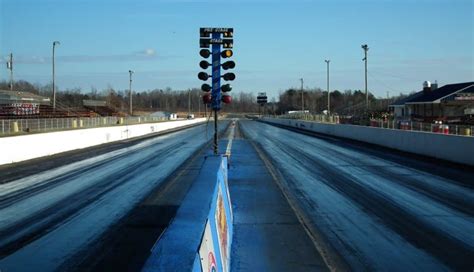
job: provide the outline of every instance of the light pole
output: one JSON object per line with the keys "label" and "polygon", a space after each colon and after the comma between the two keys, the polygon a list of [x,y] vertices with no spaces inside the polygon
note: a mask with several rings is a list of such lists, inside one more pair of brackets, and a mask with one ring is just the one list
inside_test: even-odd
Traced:
{"label": "light pole", "polygon": [[13,91],[13,55],[11,52],[9,56],[9,61],[7,61],[7,69],[11,70],[10,71],[10,91]]}
{"label": "light pole", "polygon": [[129,70],[129,100],[130,98],[129,105],[130,103],[129,108],[129,112],[130,116],[131,116],[133,112],[132,103],[132,75],[134,72],[135,71]]}
{"label": "light pole", "polygon": [[302,103],[301,106],[302,114],[304,114],[304,90],[303,92],[304,79],[302,78],[300,78],[301,84],[301,99]]}
{"label": "light pole", "polygon": [[52,82],[53,100],[53,111],[57,110],[56,109],[56,96],[55,79],[55,49],[56,45],[60,45],[60,42],[58,41],[53,41],[52,56]]}
{"label": "light pole", "polygon": [[201,109],[200,107],[202,106],[200,106],[202,102],[202,96],[200,93],[198,103],[198,118],[202,117],[201,116]]}
{"label": "light pole", "polygon": [[364,51],[365,56],[364,56],[363,60],[365,63],[365,84],[366,102],[366,107],[367,113],[369,110],[369,103],[368,96],[367,79],[367,53],[369,49],[368,45],[366,44],[365,44],[361,46]]}
{"label": "light pole", "polygon": [[327,64],[327,93],[328,97],[327,102],[328,103],[327,107],[328,111],[327,113],[329,116],[330,112],[330,97],[329,80],[329,66],[330,60],[325,60],[325,61]]}
{"label": "light pole", "polygon": [[190,116],[191,112],[191,89],[188,89],[188,116]]}

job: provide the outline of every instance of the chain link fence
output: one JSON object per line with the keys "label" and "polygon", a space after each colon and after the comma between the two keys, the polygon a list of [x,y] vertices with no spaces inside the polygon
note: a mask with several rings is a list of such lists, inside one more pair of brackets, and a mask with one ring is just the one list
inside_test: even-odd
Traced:
{"label": "chain link fence", "polygon": [[135,124],[157,122],[168,120],[170,118],[163,117],[94,117],[90,118],[56,118],[34,119],[0,119],[0,136],[16,135],[39,132],[45,132],[84,128],[91,128],[121,125],[130,125]]}

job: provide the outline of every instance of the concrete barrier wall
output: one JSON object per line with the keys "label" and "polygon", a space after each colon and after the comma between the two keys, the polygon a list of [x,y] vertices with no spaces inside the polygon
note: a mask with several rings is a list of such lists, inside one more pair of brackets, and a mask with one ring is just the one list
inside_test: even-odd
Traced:
{"label": "concrete barrier wall", "polygon": [[233,217],[227,181],[227,157],[212,156],[207,158],[200,172],[179,208],[173,221],[153,248],[151,254],[142,270],[146,272],[159,271],[229,271],[231,258],[230,254],[233,232]]}
{"label": "concrete barrier wall", "polygon": [[197,119],[143,124],[125,126],[105,127],[99,128],[83,129],[44,133],[0,138],[0,165],[12,163],[55,154],[121,140],[128,139],[177,128],[206,121],[205,117]]}
{"label": "concrete barrier wall", "polygon": [[474,165],[474,137],[454,135],[449,135],[425,132],[388,129],[360,126],[341,124],[330,124],[288,119],[268,118],[264,118],[264,121],[272,123],[297,128],[319,133],[355,140],[378,145],[402,151],[441,159],[453,162],[470,165]]}

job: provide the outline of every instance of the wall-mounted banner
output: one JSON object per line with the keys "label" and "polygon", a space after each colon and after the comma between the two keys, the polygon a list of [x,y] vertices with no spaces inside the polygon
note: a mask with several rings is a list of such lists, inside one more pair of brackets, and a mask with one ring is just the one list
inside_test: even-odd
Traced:
{"label": "wall-mounted banner", "polygon": [[207,221],[204,234],[201,243],[199,251],[200,261],[201,259],[201,265],[202,271],[210,272],[214,272],[217,271],[216,256],[213,245],[214,243],[211,233],[211,231],[209,221]]}
{"label": "wall-mounted banner", "polygon": [[221,183],[219,183],[218,188],[217,203],[216,207],[215,218],[217,229],[217,235],[219,244],[219,248],[221,257],[221,260],[224,271],[229,271],[229,260],[230,250],[229,245],[230,239],[229,235],[228,220],[226,214],[226,210],[224,202],[223,191],[221,187]]}
{"label": "wall-mounted banner", "polygon": [[[201,240],[201,244],[199,248],[200,268],[203,272],[207,272],[222,271],[226,272],[230,271],[230,266],[231,258],[230,254],[233,234],[233,218],[227,180],[227,158],[223,155],[217,176],[217,180],[213,195],[211,207],[207,218],[205,231]],[[194,269],[199,269],[195,264]]]}

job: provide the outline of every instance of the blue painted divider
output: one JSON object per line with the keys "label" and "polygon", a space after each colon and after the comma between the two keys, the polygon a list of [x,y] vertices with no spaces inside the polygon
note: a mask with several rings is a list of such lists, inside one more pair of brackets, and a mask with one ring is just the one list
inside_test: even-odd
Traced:
{"label": "blue painted divider", "polygon": [[230,271],[230,252],[233,230],[233,218],[227,180],[227,158],[222,156],[209,156],[204,163],[200,173],[187,194],[173,221],[153,248],[151,254],[142,270],[146,272],[153,271],[213,271]]}

